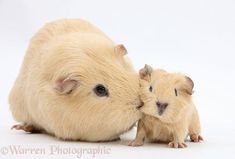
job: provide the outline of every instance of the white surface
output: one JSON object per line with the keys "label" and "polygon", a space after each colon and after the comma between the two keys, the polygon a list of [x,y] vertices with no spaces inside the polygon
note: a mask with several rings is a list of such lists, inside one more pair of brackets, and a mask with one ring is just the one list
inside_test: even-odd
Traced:
{"label": "white surface", "polygon": [[[100,146],[110,153],[105,155],[100,154],[95,156],[95,158],[128,158],[132,157],[141,158],[173,158],[232,158],[235,150],[234,142],[235,126],[235,102],[234,98],[235,84],[235,28],[235,0],[200,0],[196,1],[182,0],[177,1],[171,0],[160,1],[160,0],[153,1],[146,0],[141,2],[120,0],[116,1],[107,0],[91,1],[68,0],[54,1],[40,0],[36,1],[30,0],[0,0],[0,90],[0,158],[41,158],[47,155],[52,158],[63,157],[78,158],[76,154],[71,153],[67,155],[50,155],[51,145],[62,146],[62,149],[71,148],[82,149],[96,148]],[[134,139],[135,130],[122,137],[123,141],[107,143],[62,142],[52,137],[45,135],[26,134],[19,131],[12,131],[9,129],[14,122],[8,108],[7,96],[17,74],[30,38],[44,23],[53,20],[61,18],[81,18],[86,19],[95,24],[110,36],[115,42],[125,44],[129,52],[129,55],[138,71],[146,62],[152,66],[164,68],[170,71],[183,72],[189,75],[195,81],[195,89],[194,100],[200,113],[203,130],[204,142],[197,144],[189,143],[187,149],[180,150],[170,149],[163,144],[147,144],[141,147],[135,148],[126,146],[128,140]],[[29,149],[36,148],[41,148],[46,150],[45,154],[19,155],[15,155],[10,152],[11,145]],[[90,154],[84,153],[81,158],[93,158]],[[3,155],[4,151],[4,147],[7,147],[8,155]]]}

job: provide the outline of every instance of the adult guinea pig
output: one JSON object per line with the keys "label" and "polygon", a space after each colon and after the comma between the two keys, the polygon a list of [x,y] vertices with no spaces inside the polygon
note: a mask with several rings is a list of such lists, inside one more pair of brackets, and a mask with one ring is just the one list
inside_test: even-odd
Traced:
{"label": "adult guinea pig", "polygon": [[119,135],[130,129],[141,116],[139,109],[141,105],[139,97],[139,83],[138,76],[126,58],[127,51],[123,45],[117,45],[95,26],[83,20],[74,19],[60,20],[47,24],[32,38],[21,68],[20,72],[10,93],[9,99],[10,109],[15,120],[22,123],[14,126],[12,128],[25,130],[27,132],[45,132],[62,139],[92,141],[104,141],[117,139]]}

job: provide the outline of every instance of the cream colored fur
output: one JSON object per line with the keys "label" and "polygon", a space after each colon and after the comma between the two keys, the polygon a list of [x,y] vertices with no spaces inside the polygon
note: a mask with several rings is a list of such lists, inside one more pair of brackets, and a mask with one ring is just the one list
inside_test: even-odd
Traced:
{"label": "cream colored fur", "polygon": [[[186,147],[185,140],[189,134],[191,139],[194,143],[203,139],[200,135],[200,124],[197,110],[193,103],[191,95],[193,90],[193,83],[191,79],[182,74],[176,73],[169,73],[163,70],[154,70],[149,66],[146,65],[143,69],[140,70],[141,90],[141,98],[145,104],[141,109],[145,114],[142,119],[138,123],[138,128],[137,132],[136,139],[129,144],[132,146],[138,146],[143,145],[145,139],[151,142],[169,142],[169,147],[181,148]],[[159,107],[157,107],[157,101],[169,104],[161,115],[159,113]],[[150,90],[150,86],[152,86],[152,93]]]}
{"label": "cream colored fur", "polygon": [[[47,24],[35,34],[31,41],[23,62],[21,69],[9,96],[10,109],[16,121],[23,123],[21,124],[32,126],[33,129],[39,129],[62,139],[94,141],[112,140],[118,138],[120,134],[130,129],[133,124],[141,117],[141,112],[136,108],[140,105],[139,94],[139,81],[137,76],[130,63],[125,61],[126,55],[126,49],[121,45],[117,45],[113,42],[102,32],[94,26],[84,20],[74,19],[66,19],[53,22]],[[60,92],[55,89],[58,81],[66,79],[76,81],[76,86],[71,82],[66,89],[71,89],[72,92]],[[108,88],[110,94],[109,97],[99,97],[92,91],[97,84],[102,84]]]}

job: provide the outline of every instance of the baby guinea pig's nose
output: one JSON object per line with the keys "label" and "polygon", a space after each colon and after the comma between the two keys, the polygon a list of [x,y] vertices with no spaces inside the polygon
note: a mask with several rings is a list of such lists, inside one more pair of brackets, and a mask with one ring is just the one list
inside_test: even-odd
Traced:
{"label": "baby guinea pig's nose", "polygon": [[167,108],[168,104],[169,103],[163,103],[158,101],[157,103],[156,101],[157,108],[158,106],[158,111],[159,115],[162,115],[166,108]]}

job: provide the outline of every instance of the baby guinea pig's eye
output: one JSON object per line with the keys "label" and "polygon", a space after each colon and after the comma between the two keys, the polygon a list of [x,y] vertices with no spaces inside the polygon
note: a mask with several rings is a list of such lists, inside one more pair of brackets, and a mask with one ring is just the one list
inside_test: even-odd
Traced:
{"label": "baby guinea pig's eye", "polygon": [[153,89],[151,85],[149,88],[150,93],[151,92],[152,92]]}
{"label": "baby guinea pig's eye", "polygon": [[104,85],[100,84],[98,84],[98,86],[97,84],[93,90],[97,96],[101,97],[105,96],[109,96],[109,93],[107,89]]}

